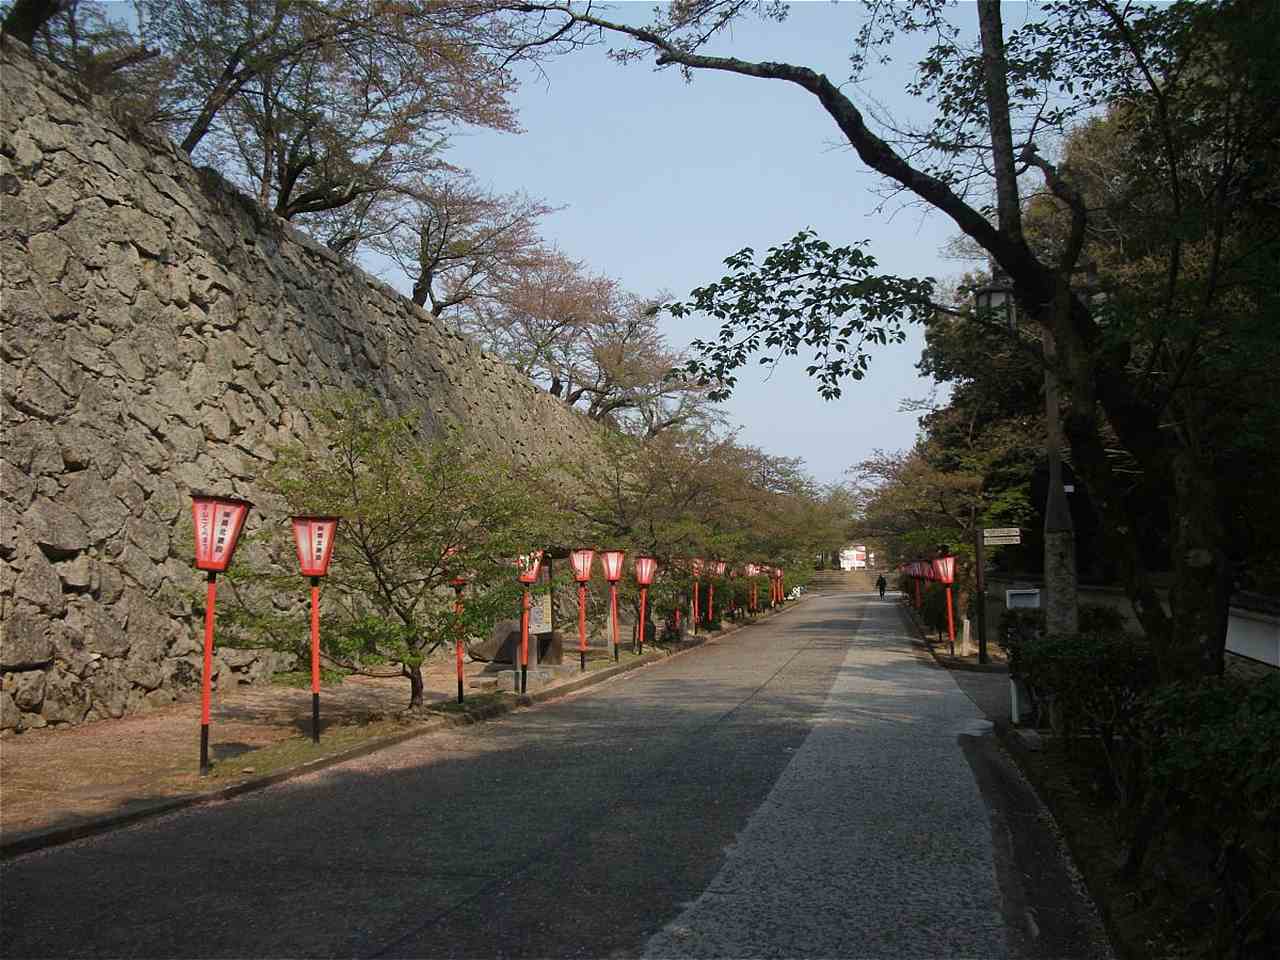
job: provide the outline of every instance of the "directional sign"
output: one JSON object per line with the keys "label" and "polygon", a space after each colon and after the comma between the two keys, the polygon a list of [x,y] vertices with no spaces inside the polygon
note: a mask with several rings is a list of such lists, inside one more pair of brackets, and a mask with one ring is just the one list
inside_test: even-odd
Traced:
{"label": "directional sign", "polygon": [[984,528],[983,533],[983,543],[987,546],[1021,544],[1021,528]]}

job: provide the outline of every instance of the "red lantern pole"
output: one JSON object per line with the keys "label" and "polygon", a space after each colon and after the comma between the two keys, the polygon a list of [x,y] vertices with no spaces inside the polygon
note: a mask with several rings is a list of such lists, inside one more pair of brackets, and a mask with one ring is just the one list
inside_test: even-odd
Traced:
{"label": "red lantern pole", "polygon": [[635,569],[635,576],[640,588],[640,604],[636,652],[640,656],[643,652],[643,644],[646,626],[647,589],[652,584],[658,562],[653,557],[642,557],[636,558]]}
{"label": "red lantern pole", "polygon": [[200,759],[200,776],[209,774],[209,733],[211,709],[211,681],[214,634],[216,591],[216,572],[211,570],[207,574],[207,594],[205,620],[202,679]]}
{"label": "red lantern pole", "polygon": [[200,753],[200,776],[206,776],[210,770],[209,753],[209,732],[211,709],[211,685],[216,593],[216,573],[225,571],[231,561],[249,510],[253,506],[249,501],[205,494],[192,491],[192,504],[196,568],[207,572],[207,590],[202,681]]}
{"label": "red lantern pole", "polygon": [[625,552],[620,550],[607,550],[602,553],[602,563],[606,578],[610,585],[610,615],[612,634],[613,656],[615,663],[619,661],[619,629],[617,605],[617,583],[622,574]]}
{"label": "red lantern pole", "polygon": [[947,611],[948,635],[950,651],[954,656],[955,635],[953,611],[952,586],[954,581],[955,557],[951,555],[946,555],[933,560],[932,565],[933,578],[943,583],[945,587]]}
{"label": "red lantern pole", "polygon": [[615,663],[619,662],[619,626],[617,600],[617,581],[610,581],[610,598],[611,614],[612,636],[613,656]]}
{"label": "red lantern pole", "polygon": [[587,644],[586,633],[586,613],[587,583],[590,578],[594,557],[594,549],[581,548],[571,552],[570,558],[576,580],[578,581],[580,670],[585,673]]}
{"label": "red lantern pole", "polygon": [[523,696],[527,691],[528,641],[531,600],[529,589],[524,588],[522,598],[521,635],[521,647],[520,656],[521,662],[520,691]]}
{"label": "red lantern pole", "polygon": [[454,610],[457,621],[456,625],[457,631],[455,646],[457,689],[457,702],[460,704],[464,703],[464,644],[461,619],[464,609],[462,597],[466,584],[466,579],[459,577],[450,581],[455,593],[455,605]]}
{"label": "red lantern pole", "polygon": [[293,517],[291,523],[301,571],[311,582],[311,662],[312,724],[313,742],[319,743],[319,706],[320,696],[319,589],[320,577],[326,575],[331,559],[338,517],[301,515]]}
{"label": "red lantern pole", "polygon": [[691,569],[693,577],[691,618],[692,632],[696,635],[701,617],[700,604],[700,578],[703,566],[703,560],[695,558],[691,560]]}
{"label": "red lantern pole", "polygon": [[536,582],[540,568],[542,551],[538,550],[528,557],[521,557],[517,562],[519,569],[518,579],[524,587],[522,598],[520,667],[520,692],[523,696],[527,691],[528,647],[531,600],[529,586]]}

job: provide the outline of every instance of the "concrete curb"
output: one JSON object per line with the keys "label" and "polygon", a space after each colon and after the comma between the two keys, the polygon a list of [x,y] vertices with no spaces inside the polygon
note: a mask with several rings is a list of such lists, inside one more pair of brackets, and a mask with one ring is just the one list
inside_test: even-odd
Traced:
{"label": "concrete curb", "polygon": [[353,760],[402,743],[449,728],[470,725],[503,716],[521,707],[530,707],[555,700],[639,669],[685,654],[793,609],[806,598],[802,597],[778,611],[766,613],[755,621],[733,625],[670,653],[647,654],[638,659],[528,694],[492,704],[467,715],[434,717],[411,730],[370,740],[344,751],[272,773],[206,792],[141,803],[133,809],[124,812],[89,818],[82,822],[45,830],[30,831],[0,840],[0,861],[64,844],[181,810],[226,800]]}

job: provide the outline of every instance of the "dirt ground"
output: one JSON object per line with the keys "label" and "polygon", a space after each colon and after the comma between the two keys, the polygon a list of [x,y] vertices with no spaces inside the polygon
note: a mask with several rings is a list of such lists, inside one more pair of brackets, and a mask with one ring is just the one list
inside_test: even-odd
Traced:
{"label": "dirt ground", "polygon": [[[72,821],[115,813],[128,806],[190,793],[201,784],[198,777],[200,700],[198,692],[145,714],[65,728],[34,730],[0,741],[0,833],[7,837]],[[238,686],[214,693],[210,730],[210,753],[216,770],[231,770],[236,758],[282,742],[300,740],[311,748],[311,689],[271,684]],[[332,747],[379,732],[370,726],[387,726],[389,733],[409,703],[409,683],[403,678],[347,677],[342,683],[324,687],[321,692],[322,744]],[[427,702],[449,701],[456,698],[456,669],[451,659],[424,666]],[[477,662],[465,666],[468,684],[487,664]],[[235,773],[262,772],[236,768]]]}

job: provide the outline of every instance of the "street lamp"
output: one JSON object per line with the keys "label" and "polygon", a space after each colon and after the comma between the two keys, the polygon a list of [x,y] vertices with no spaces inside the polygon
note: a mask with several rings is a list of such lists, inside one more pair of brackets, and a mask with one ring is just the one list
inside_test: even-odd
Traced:
{"label": "street lamp", "polygon": [[291,518],[292,530],[302,575],[311,579],[311,663],[312,721],[313,742],[319,743],[319,704],[320,700],[319,587],[320,578],[326,575],[331,559],[338,518],[331,516],[298,515]]}
{"label": "street lamp", "polygon": [[192,491],[193,524],[195,539],[195,565],[207,573],[207,592],[202,681],[200,762],[200,776],[208,775],[210,767],[208,753],[216,591],[216,574],[225,570],[231,561],[248,513],[253,504],[246,500],[213,495]]}
{"label": "street lamp", "polygon": [[607,550],[602,553],[602,560],[605,576],[610,585],[610,612],[612,632],[613,655],[616,663],[619,659],[619,632],[617,602],[617,584],[622,574],[625,553],[621,550]]}
{"label": "street lamp", "polygon": [[639,618],[637,640],[637,653],[642,654],[646,624],[645,624],[648,587],[652,584],[657,568],[657,562],[655,558],[644,556],[636,557],[635,566],[635,577],[640,589],[640,595]]}
{"label": "street lamp", "polygon": [[1011,289],[998,273],[991,284],[974,289],[973,294],[976,311],[981,314],[995,315],[1004,319],[1005,325],[1010,332],[1017,332],[1017,305]]}
{"label": "street lamp", "polygon": [[585,673],[586,651],[587,647],[586,638],[586,613],[587,583],[590,579],[595,553],[594,549],[588,548],[581,548],[571,551],[570,557],[575,579],[578,584],[580,659],[580,670]]}
{"label": "street lamp", "polygon": [[937,558],[932,561],[932,579],[942,583],[945,587],[949,645],[952,655],[954,655],[955,635],[953,613],[952,586],[954,582],[955,564],[956,557],[948,554]]}
{"label": "street lamp", "polygon": [[529,587],[538,580],[543,550],[536,550],[532,554],[519,557],[516,562],[519,582],[523,585],[521,626],[520,675],[520,692],[523,696],[527,691],[528,644],[531,601]]}

